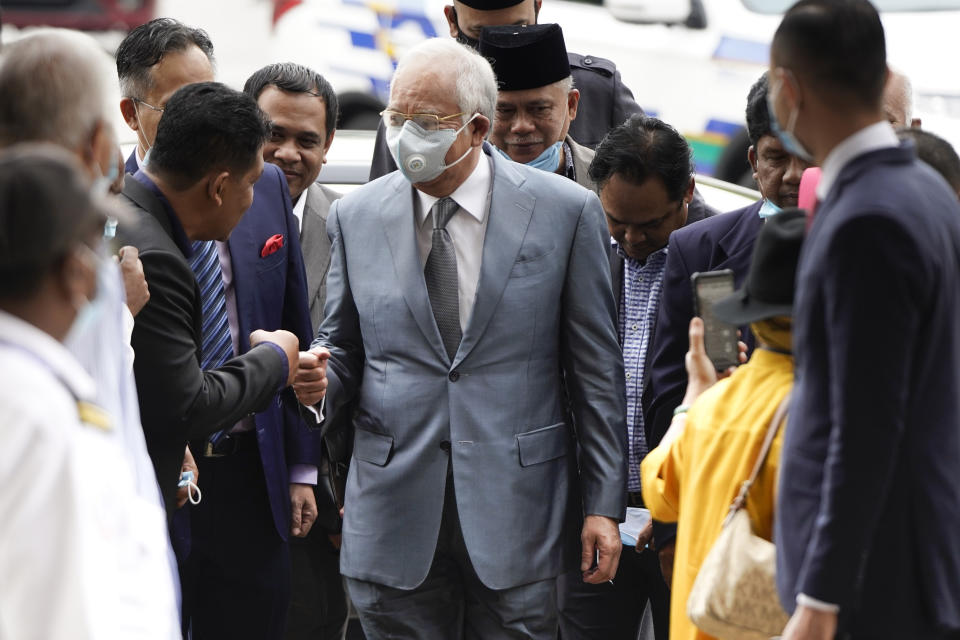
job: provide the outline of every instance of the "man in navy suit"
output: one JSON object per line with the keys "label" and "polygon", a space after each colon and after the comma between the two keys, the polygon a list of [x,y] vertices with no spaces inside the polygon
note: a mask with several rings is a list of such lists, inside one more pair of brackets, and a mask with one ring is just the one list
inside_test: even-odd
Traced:
{"label": "man in navy suit", "polygon": [[[317,475],[314,441],[299,416],[292,393],[207,440],[191,441],[202,479],[203,501],[191,509],[189,557],[182,569],[185,616],[189,616],[195,638],[232,637],[281,637],[289,598],[290,568],[288,535],[305,536],[317,514],[313,488]],[[245,354],[250,348],[248,337],[251,329],[286,329],[295,334],[306,348],[312,334],[298,222],[293,214],[287,182],[278,167],[268,163],[253,187],[253,202],[227,240],[217,246],[233,355]],[[204,32],[162,17],[133,30],[118,48],[117,64],[123,96],[120,107],[129,125],[138,133],[138,147],[127,162],[128,171],[136,171],[155,141],[161,115],[170,96],[186,84],[213,80],[212,43]]]}
{"label": "man in navy suit", "polygon": [[[674,409],[679,406],[686,389],[687,379],[683,356],[687,352],[689,323],[694,314],[690,276],[694,273],[726,269],[734,271],[735,286],[741,286],[749,267],[755,240],[765,218],[776,214],[781,208],[796,207],[801,174],[809,164],[786,151],[771,130],[766,102],[768,88],[767,75],[765,72],[749,91],[746,112],[747,129],[751,144],[748,150],[748,160],[763,199],[745,207],[678,230],[669,237],[662,296],[653,343],[651,370],[644,396],[645,425],[650,449],[657,445],[671,422]],[[740,329],[750,352],[753,346],[753,338],[747,326]],[[666,541],[661,534],[658,549]]]}
{"label": "man in navy suit", "polygon": [[960,204],[942,177],[917,159],[912,143],[900,143],[885,117],[880,100],[887,75],[884,32],[879,16],[868,0],[801,0],[786,13],[772,43],[769,98],[772,124],[787,149],[816,161],[822,168],[816,213],[801,255],[794,318],[796,381],[782,452],[776,521],[777,579],[782,603],[793,615],[783,634],[783,639],[876,638],[942,639],[960,637],[960,370]]}

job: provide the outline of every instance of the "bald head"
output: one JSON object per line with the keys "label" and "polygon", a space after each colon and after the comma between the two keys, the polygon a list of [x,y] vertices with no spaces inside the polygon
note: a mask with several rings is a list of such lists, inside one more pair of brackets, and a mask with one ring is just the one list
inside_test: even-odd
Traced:
{"label": "bald head", "polygon": [[82,33],[66,30],[49,30],[29,36],[4,47],[0,62],[0,93],[4,98],[0,103],[0,146],[8,146],[20,142],[50,142],[75,151],[87,144],[98,126],[113,128],[110,124],[114,92],[108,81],[112,74],[112,61],[93,39]]}
{"label": "bald head", "polygon": [[919,126],[919,121],[912,118],[912,86],[908,77],[901,73],[891,70],[884,89],[883,98],[883,108],[886,118],[894,127]]}

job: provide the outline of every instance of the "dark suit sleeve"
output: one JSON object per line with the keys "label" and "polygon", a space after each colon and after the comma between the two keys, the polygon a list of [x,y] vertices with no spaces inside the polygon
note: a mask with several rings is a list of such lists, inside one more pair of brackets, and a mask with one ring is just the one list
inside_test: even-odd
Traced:
{"label": "dark suit sleeve", "polygon": [[613,76],[613,111],[611,115],[611,128],[621,124],[632,115],[645,113],[635,100],[631,90],[623,83],[619,70],[615,70]]}
{"label": "dark suit sleeve", "polygon": [[327,279],[327,299],[324,312],[324,320],[312,345],[326,347],[330,352],[327,368],[328,385],[325,408],[326,412],[324,430],[336,421],[342,408],[350,406],[350,401],[359,388],[365,357],[358,313],[351,293],[339,213],[340,200],[331,205],[327,221],[327,228],[331,243],[331,256]]}
{"label": "dark suit sleeve", "polygon": [[[826,254],[825,278],[821,285],[829,376],[829,439],[823,467],[822,497],[799,575],[798,590],[808,596],[845,607],[853,606],[861,566],[887,497],[908,418],[907,399],[913,384],[911,367],[917,336],[923,331],[925,310],[933,303],[930,284],[938,279],[927,257],[905,228],[884,215],[856,217],[838,230]],[[814,407],[802,409],[799,415],[824,415]],[[899,549],[872,551],[898,553]],[[805,347],[798,343],[798,354]]]}
{"label": "dark suit sleeve", "polygon": [[382,120],[378,127],[374,147],[369,180],[371,181],[397,170],[397,167],[387,145],[385,137],[385,127]]}
{"label": "dark suit sleeve", "polygon": [[562,359],[581,451],[580,477],[585,514],[606,516],[622,522],[626,503],[626,405],[623,360],[618,340],[615,306],[611,283],[608,255],[609,236],[600,202],[594,193],[588,192],[580,215],[570,254],[563,296],[561,331]]}
{"label": "dark suit sleeve", "polygon": [[[242,417],[266,408],[286,379],[287,373],[283,357],[270,345],[260,345],[240,356],[232,358],[216,370],[202,372],[198,359],[193,322],[195,287],[194,276],[182,258],[161,250],[147,250],[140,255],[152,298],[136,317],[131,342],[136,354],[134,367],[145,427],[163,430],[150,435],[168,438],[175,435],[185,440],[205,437],[234,424]],[[149,419],[154,415],[168,415],[176,418],[169,424]]]}
{"label": "dark suit sleeve", "polygon": [[683,247],[676,244],[672,236],[668,244],[660,302],[651,349],[653,353],[643,399],[644,421],[647,443],[650,450],[656,447],[669,427],[674,409],[681,403],[686,387],[685,355],[688,347],[688,327],[693,314],[692,292],[689,272],[683,256]]}

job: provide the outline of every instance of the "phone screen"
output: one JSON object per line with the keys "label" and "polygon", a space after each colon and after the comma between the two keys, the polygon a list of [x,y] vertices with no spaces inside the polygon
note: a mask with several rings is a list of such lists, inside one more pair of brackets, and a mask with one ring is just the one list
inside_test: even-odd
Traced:
{"label": "phone screen", "polygon": [[713,304],[733,293],[734,289],[733,271],[728,270],[714,272],[696,273],[691,277],[695,294],[695,309],[697,314],[704,321],[704,337],[706,353],[719,371],[738,364],[738,351],[737,328],[716,318],[713,313]]}

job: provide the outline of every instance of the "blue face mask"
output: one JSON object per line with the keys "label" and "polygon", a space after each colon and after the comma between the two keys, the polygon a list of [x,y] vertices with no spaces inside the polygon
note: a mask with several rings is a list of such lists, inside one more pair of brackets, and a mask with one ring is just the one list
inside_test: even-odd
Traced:
{"label": "blue face mask", "polygon": [[[524,164],[534,168],[552,173],[558,169],[560,161],[560,153],[562,146],[562,141],[558,141],[546,149],[536,158]],[[505,151],[497,148],[497,151],[506,158],[513,160]]]}
{"label": "blue face mask", "polygon": [[759,211],[759,216],[764,219],[772,217],[782,212],[782,208],[777,205],[768,199],[764,198],[763,203]]}
{"label": "blue face mask", "polygon": [[788,153],[798,157],[809,164],[814,164],[814,159],[812,155],[796,137],[793,131],[800,110],[796,107],[792,110],[785,130],[780,127],[775,114],[772,92],[768,90],[767,97],[766,96],[771,129],[773,133],[780,141],[784,148]]}

